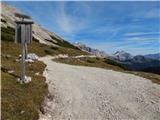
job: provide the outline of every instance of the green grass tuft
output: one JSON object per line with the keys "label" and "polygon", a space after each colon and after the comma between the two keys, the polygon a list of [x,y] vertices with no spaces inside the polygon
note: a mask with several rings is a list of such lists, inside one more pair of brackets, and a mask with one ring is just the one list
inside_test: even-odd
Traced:
{"label": "green grass tuft", "polygon": [[105,58],[104,61],[105,63],[116,66],[120,67],[125,69],[122,65],[113,60]]}
{"label": "green grass tuft", "polygon": [[14,36],[15,33],[15,30],[12,28],[8,27],[6,28],[2,27],[1,30],[1,40],[9,41],[11,41],[9,42],[14,41],[15,34]]}

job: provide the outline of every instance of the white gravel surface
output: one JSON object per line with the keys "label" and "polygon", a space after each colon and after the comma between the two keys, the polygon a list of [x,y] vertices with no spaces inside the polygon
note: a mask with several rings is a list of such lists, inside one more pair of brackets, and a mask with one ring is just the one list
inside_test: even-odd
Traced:
{"label": "white gravel surface", "polygon": [[45,114],[40,113],[40,120],[160,120],[160,85],[153,84],[151,81],[134,75],[97,68],[89,67],[76,66],[58,63],[52,61],[50,57],[44,57],[39,59],[48,65],[44,74],[46,76],[49,87],[50,97],[45,100],[44,104],[44,108]]}

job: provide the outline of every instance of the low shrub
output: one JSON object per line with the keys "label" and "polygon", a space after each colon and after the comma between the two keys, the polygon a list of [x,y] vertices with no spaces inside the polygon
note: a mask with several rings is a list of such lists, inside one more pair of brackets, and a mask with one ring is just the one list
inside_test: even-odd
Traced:
{"label": "low shrub", "polygon": [[13,43],[14,39],[14,35],[8,33],[2,32],[1,33],[1,40],[4,41],[12,41]]}
{"label": "low shrub", "polygon": [[95,61],[91,59],[90,59],[85,60],[89,63],[95,63]]}
{"label": "low shrub", "polygon": [[105,59],[104,62],[111,65],[117,66],[123,68],[124,68],[122,65],[113,60],[109,59]]}

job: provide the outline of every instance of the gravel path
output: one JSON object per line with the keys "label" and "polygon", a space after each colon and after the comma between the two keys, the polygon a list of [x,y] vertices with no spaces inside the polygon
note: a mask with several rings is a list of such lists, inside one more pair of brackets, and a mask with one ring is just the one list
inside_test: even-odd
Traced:
{"label": "gravel path", "polygon": [[40,58],[47,66],[45,74],[49,87],[50,97],[46,98],[44,105],[45,114],[40,114],[40,120],[85,120],[160,120],[160,86],[152,83],[152,82],[143,78],[134,75],[97,68],[77,66],[70,65],[53,62],[50,57],[44,57]]}

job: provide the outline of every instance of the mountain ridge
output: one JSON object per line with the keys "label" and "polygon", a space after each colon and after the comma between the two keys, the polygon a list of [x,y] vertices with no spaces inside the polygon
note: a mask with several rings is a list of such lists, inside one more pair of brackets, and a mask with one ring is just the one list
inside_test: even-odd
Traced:
{"label": "mountain ridge", "polygon": [[109,57],[113,59],[115,59],[119,61],[125,61],[133,59],[137,59],[138,57],[142,57],[142,56],[146,58],[144,59],[159,59],[160,61],[160,53],[151,54],[139,55],[140,54],[136,55],[133,55],[123,50],[116,51],[116,52],[112,54],[108,54],[104,52],[106,51],[102,51],[88,46],[83,43],[79,42],[75,42],[74,44],[73,42],[73,45],[81,49],[82,50],[97,56],[100,57],[104,57],[102,58]]}
{"label": "mountain ridge", "polygon": [[104,58],[108,56],[104,51],[100,51],[100,50],[89,47],[84,44],[80,42],[77,42],[73,43],[73,45],[84,51],[94,55],[98,57]]}
{"label": "mountain ridge", "polygon": [[[32,26],[33,30],[32,28],[33,33],[33,37],[39,41],[41,43],[54,46],[58,46],[55,44],[57,43],[56,39],[63,41],[65,40],[58,35],[53,32],[51,32],[44,28],[39,25],[40,24],[34,23]],[[21,20],[15,16],[15,13],[23,14],[23,13],[12,6],[9,5],[5,3],[2,3],[1,6],[2,8],[1,17],[2,15],[1,20],[1,27],[7,28],[8,27],[15,28],[15,21],[17,20]],[[50,36],[54,36],[55,39],[54,39]]]}
{"label": "mountain ridge", "polygon": [[147,58],[156,59],[159,59],[160,61],[160,53],[154,53],[156,54],[151,54],[143,55]]}

